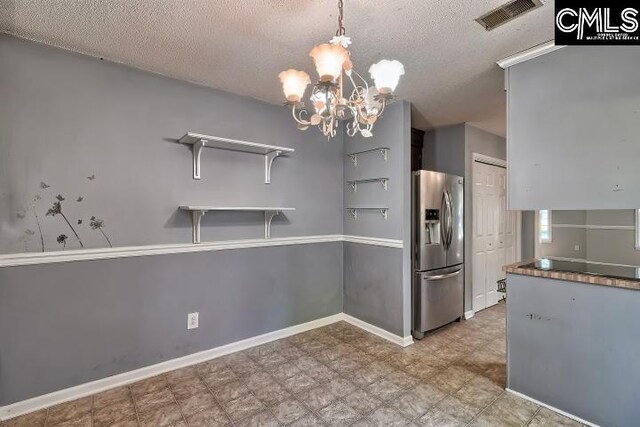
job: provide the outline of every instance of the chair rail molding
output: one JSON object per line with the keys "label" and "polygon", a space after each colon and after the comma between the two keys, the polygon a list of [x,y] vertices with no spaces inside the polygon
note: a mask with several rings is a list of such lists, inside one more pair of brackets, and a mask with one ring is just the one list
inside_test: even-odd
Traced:
{"label": "chair rail molding", "polygon": [[571,228],[576,229],[599,230],[627,230],[632,231],[636,230],[636,226],[614,225],[604,225],[572,224],[568,224],[556,223],[551,225],[551,227],[556,228]]}
{"label": "chair rail molding", "polygon": [[158,255],[216,251],[236,249],[281,246],[335,242],[347,242],[395,248],[403,248],[403,240],[388,239],[363,236],[333,235],[318,235],[316,236],[307,236],[285,237],[266,239],[254,239],[232,240],[197,244],[183,243],[156,245],[133,246],[110,248],[85,249],[61,251],[4,254],[0,255],[0,268],[5,267],[96,260]]}

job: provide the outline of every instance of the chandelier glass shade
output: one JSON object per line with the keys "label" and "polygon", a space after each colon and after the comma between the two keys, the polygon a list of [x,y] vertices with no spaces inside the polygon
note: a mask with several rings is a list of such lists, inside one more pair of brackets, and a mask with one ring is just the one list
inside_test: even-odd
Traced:
{"label": "chandelier glass shade", "polygon": [[341,75],[344,62],[348,59],[349,55],[346,49],[340,45],[335,45],[328,43],[324,43],[314,47],[311,51],[309,55],[313,58],[320,82],[335,82],[337,78]]}
{"label": "chandelier glass shade", "polygon": [[[352,42],[345,34],[343,23],[343,1],[339,0],[338,30],[330,42],[317,45],[309,53],[313,59],[318,77],[317,83],[312,87],[309,99],[313,108],[312,113],[307,110],[303,101],[307,86],[311,83],[309,75],[303,71],[291,69],[281,72],[278,76],[281,82],[287,105],[291,108],[292,115],[300,130],[306,130],[310,126],[317,126],[327,138],[335,137],[340,121],[346,122],[345,128],[348,135],[353,136],[359,133],[364,137],[371,137],[373,125],[382,114],[387,104],[392,101],[400,78],[404,73],[404,67],[399,61],[383,59],[370,67],[369,72],[374,82],[371,86],[363,77],[354,70],[348,47]],[[345,82],[351,83],[351,93],[345,96]]]}
{"label": "chandelier glass shade", "polygon": [[299,102],[303,96],[307,86],[311,83],[309,75],[303,71],[298,71],[293,69],[289,69],[280,73],[278,76],[283,87],[283,91],[288,102]]}
{"label": "chandelier glass shade", "polygon": [[393,93],[399,81],[400,76],[404,74],[404,66],[398,60],[381,60],[381,61],[371,66],[369,72],[374,81],[376,87],[380,94],[384,94]]}

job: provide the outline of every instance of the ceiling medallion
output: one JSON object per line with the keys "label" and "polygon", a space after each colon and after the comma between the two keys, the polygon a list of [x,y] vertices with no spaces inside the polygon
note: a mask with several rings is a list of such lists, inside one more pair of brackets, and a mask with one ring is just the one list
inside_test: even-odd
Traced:
{"label": "ceiling medallion", "polygon": [[[391,102],[394,97],[393,93],[404,70],[404,66],[399,61],[383,59],[370,67],[369,71],[375,86],[370,86],[364,78],[354,70],[348,47],[351,43],[351,39],[345,35],[345,29],[343,25],[343,0],[338,1],[338,30],[330,42],[316,45],[309,54],[313,58],[319,79],[312,89],[310,99],[315,112],[310,116],[302,101],[307,86],[311,83],[309,75],[303,71],[291,69],[281,72],[278,76],[282,84],[284,93],[287,100],[286,105],[291,108],[293,117],[298,124],[299,130],[306,130],[310,125],[317,126],[328,139],[335,136],[339,121],[346,121],[346,130],[349,137],[359,133],[364,137],[371,137],[373,125],[382,114],[387,103]],[[354,88],[348,98],[343,96],[345,76]]]}

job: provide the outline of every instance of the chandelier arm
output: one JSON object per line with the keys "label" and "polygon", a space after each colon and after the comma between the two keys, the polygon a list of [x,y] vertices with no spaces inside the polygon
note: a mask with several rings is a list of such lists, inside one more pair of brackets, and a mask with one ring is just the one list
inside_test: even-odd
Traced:
{"label": "chandelier arm", "polygon": [[385,98],[382,98],[380,102],[381,102],[381,106],[380,110],[377,115],[379,116],[377,117],[381,117],[387,103]]}
{"label": "chandelier arm", "polygon": [[359,127],[356,121],[355,120],[347,124],[347,132],[348,136],[352,137],[359,131]]}
{"label": "chandelier arm", "polygon": [[363,121],[368,123],[368,117],[365,113],[362,108],[359,108],[358,111],[359,117],[362,118]]}
{"label": "chandelier arm", "polygon": [[[360,93],[358,90],[359,87],[362,87],[357,85],[351,75],[348,76],[354,88],[354,89],[350,97],[350,101],[353,98],[354,94],[357,94],[357,97],[360,98],[364,98]],[[366,88],[365,90],[365,97],[366,95]],[[365,84],[366,86],[366,81]]]}
{"label": "chandelier arm", "polygon": [[[365,92],[369,90],[369,86],[367,82],[357,71],[353,70],[352,71],[353,75],[354,74],[364,83],[365,87]],[[351,80],[354,85],[354,87],[358,86],[354,83],[352,78]]]}
{"label": "chandelier arm", "polygon": [[297,115],[296,112],[296,106],[292,104],[292,115],[295,121],[300,124],[306,126],[310,125],[311,123],[310,122],[303,119],[302,118],[302,113],[307,114],[309,113],[305,110],[301,110]]}

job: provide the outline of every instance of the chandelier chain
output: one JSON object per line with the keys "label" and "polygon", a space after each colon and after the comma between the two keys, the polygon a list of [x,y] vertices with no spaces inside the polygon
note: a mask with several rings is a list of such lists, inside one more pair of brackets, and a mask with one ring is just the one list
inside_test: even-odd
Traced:
{"label": "chandelier chain", "polygon": [[343,0],[338,0],[338,7],[339,11],[338,16],[338,29],[336,33],[336,36],[343,36],[347,33],[343,25]]}

